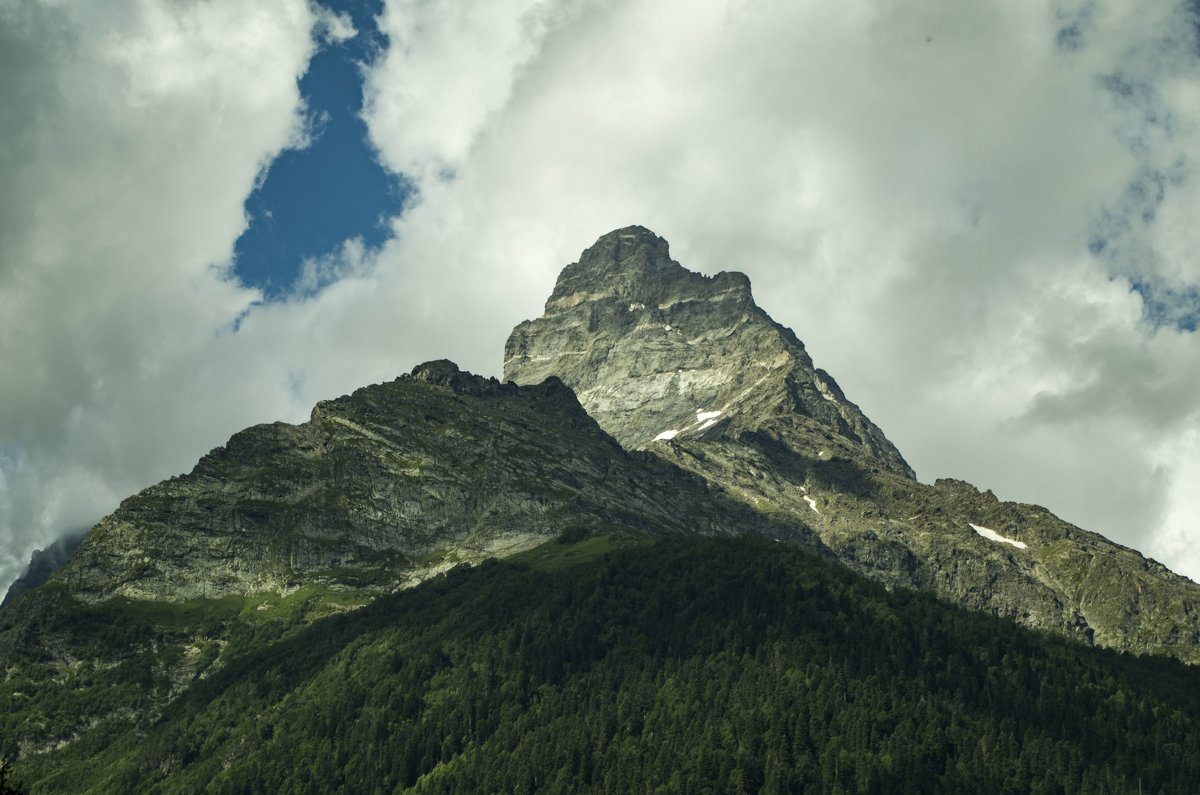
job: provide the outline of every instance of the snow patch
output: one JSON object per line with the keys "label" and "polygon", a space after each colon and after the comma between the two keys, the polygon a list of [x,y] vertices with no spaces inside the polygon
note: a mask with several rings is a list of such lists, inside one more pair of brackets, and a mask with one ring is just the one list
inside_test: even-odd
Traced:
{"label": "snow patch", "polygon": [[721,415],[722,411],[703,411],[697,410],[697,414],[696,421],[699,423],[707,421],[705,420],[710,420]]}
{"label": "snow patch", "polygon": [[818,509],[814,499],[812,497],[805,495],[803,498],[809,505],[811,509],[815,512],[820,513]]}
{"label": "snow patch", "polygon": [[715,419],[709,419],[699,426],[698,430],[703,430],[715,424],[718,421]]}
{"label": "snow patch", "polygon": [[646,308],[644,303],[631,303],[628,308],[628,311],[644,310]]}
{"label": "snow patch", "polygon": [[996,542],[1009,544],[1020,549],[1027,549],[1027,545],[1023,542],[1014,540],[1001,535],[990,529],[976,525],[972,523],[968,523],[971,528],[978,534],[983,537]]}
{"label": "snow patch", "polygon": [[655,437],[652,441],[669,440],[674,438],[680,431],[671,429],[662,432]]}

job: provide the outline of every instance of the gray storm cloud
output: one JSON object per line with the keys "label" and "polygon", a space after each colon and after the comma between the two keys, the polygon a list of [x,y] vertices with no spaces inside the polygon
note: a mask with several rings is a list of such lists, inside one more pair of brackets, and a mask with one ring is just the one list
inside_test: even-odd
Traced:
{"label": "gray storm cloud", "polygon": [[302,419],[310,404],[444,355],[477,372],[499,375],[502,343],[515,323],[539,314],[558,270],[603,232],[635,222],[668,238],[675,258],[694,270],[745,270],[762,305],[806,342],[812,354],[897,444],[922,477],[961,476],[1007,499],[1036,503],[1199,577],[1200,497],[1200,342],[1186,321],[1200,276],[1193,208],[1199,206],[1200,97],[1194,24],[1184,5],[1123,2],[964,3],[614,2],[388,2],[380,23],[391,45],[365,76],[365,118],[384,165],[411,178],[417,193],[379,252],[354,247],[310,267],[304,289],[267,305],[224,277],[245,198],[264,165],[298,136],[295,82],[312,51],[316,18],[304,3],[139,4],[127,14],[88,20],[82,11],[7,11],[5,50],[22,68],[4,83],[6,107],[39,109],[39,114],[6,114],[4,177],[24,198],[0,204],[0,391],[0,495],[10,566],[69,525],[111,509],[121,496],[182,469],[249,421]]}

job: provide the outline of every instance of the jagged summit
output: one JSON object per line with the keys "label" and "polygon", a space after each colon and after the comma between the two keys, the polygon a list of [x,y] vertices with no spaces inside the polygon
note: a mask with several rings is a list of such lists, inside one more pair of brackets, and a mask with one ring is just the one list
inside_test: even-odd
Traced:
{"label": "jagged summit", "polygon": [[886,436],[844,394],[830,375],[816,368],[795,333],[775,322],[753,302],[749,279],[740,272],[723,272],[711,277],[692,272],[671,259],[667,242],[642,226],[632,226],[606,234],[561,272],[541,318],[517,325],[506,344],[504,378],[529,385],[556,375],[574,389],[591,415],[626,447],[637,448],[673,439],[732,437],[748,432],[768,432],[814,456],[836,449],[866,454],[888,469],[912,478],[912,470]]}
{"label": "jagged summit", "polygon": [[710,278],[688,270],[670,258],[668,242],[643,226],[631,226],[605,234],[581,254],[579,261],[564,268],[546,305],[547,312],[569,308],[588,298],[610,297],[655,305],[677,301],[691,294],[711,294],[715,284],[717,290],[737,295],[738,299],[752,303],[749,279],[740,273],[722,273]]}

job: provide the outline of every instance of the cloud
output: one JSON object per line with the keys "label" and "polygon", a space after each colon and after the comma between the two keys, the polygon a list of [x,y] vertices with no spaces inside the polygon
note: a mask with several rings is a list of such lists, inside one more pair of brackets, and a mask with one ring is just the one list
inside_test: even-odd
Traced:
{"label": "cloud", "polygon": [[553,14],[556,4],[539,0],[504,0],[486,4],[455,2],[433,4],[419,0],[398,0],[387,3],[378,27],[392,42],[387,55],[374,66],[368,79],[364,117],[375,129],[386,128],[387,134],[373,137],[391,170],[417,178],[445,176],[461,163],[490,116],[505,107],[521,67],[535,54]]}
{"label": "cloud", "polygon": [[675,258],[694,270],[745,270],[761,305],[805,340],[811,353],[899,446],[921,477],[962,476],[1006,499],[1034,502],[1199,577],[1194,477],[1200,466],[1200,340],[1186,328],[1200,276],[1195,256],[1200,110],[1193,22],[1182,5],[1109,2],[838,3],[533,0],[389,2],[379,24],[390,45],[366,75],[364,115],[382,163],[411,180],[415,193],[383,247],[367,250],[354,241],[308,265],[291,292],[269,304],[226,278],[225,262],[244,223],[241,203],[274,154],[301,141],[304,112],[294,86],[318,38],[336,29],[302,3],[160,4],[146,0],[112,16],[69,5],[2,12],[4,104],[2,177],[29,201],[0,200],[0,504],[19,558],[28,547],[156,479],[188,468],[198,455],[250,421],[302,419],[312,403],[442,356],[495,376],[510,327],[540,313],[558,271],[603,232],[636,222],[668,238]]}
{"label": "cloud", "polygon": [[389,6],[393,47],[371,80],[371,132],[387,164],[416,176],[420,201],[396,222],[397,241],[378,258],[381,284],[397,272],[423,306],[459,306],[474,321],[466,331],[431,312],[421,315],[423,329],[478,367],[468,331],[491,341],[518,318],[536,315],[558,269],[598,234],[627,223],[644,223],[670,239],[676,259],[706,272],[738,268],[752,275],[761,304],[805,339],[814,355],[891,435],[925,479],[946,475],[968,478],[1008,499],[1042,502],[1077,523],[1167,559],[1176,569],[1200,576],[1200,558],[1176,541],[1200,529],[1183,496],[1200,451],[1177,442],[1196,432],[1200,345],[1184,321],[1194,311],[1197,181],[1191,161],[1198,121],[1194,27],[1185,7],[1131,3],[815,4],[666,2],[653,4],[494,4],[504,46],[489,41],[485,27],[452,23],[467,5],[455,3],[432,27],[407,3]]}
{"label": "cloud", "polygon": [[5,3],[0,9],[0,94],[4,143],[0,162],[0,364],[0,537],[0,584],[6,584],[34,548],[50,542],[54,534],[93,522],[130,492],[187,467],[226,433],[289,408],[271,382],[271,366],[249,369],[231,334],[219,335],[257,296],[226,277],[233,242],[245,225],[242,204],[265,165],[281,150],[300,139],[302,109],[296,83],[313,49],[313,13],[305,2],[143,2]]}
{"label": "cloud", "polygon": [[317,6],[315,10],[317,18],[314,32],[323,44],[332,45],[344,42],[358,35],[357,31],[350,16],[347,12],[337,13],[324,6]]}

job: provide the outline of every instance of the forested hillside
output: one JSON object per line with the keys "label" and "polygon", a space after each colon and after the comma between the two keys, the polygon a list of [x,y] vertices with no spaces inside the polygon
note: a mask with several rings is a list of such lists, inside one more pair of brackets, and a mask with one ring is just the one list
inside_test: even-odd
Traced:
{"label": "forested hillside", "polygon": [[[242,650],[224,668],[186,689],[158,718],[104,737],[101,731],[55,752],[24,757],[14,771],[35,792],[304,792],[629,791],[718,792],[1193,792],[1200,777],[1200,672],[1172,660],[1130,656],[1083,646],[900,589],[893,592],[792,547],[757,538],[648,540],[593,536],[559,539],[511,559],[465,568],[346,613],[238,641]],[[115,669],[113,678],[153,686],[152,671]],[[19,707],[6,692],[0,708]]]}

